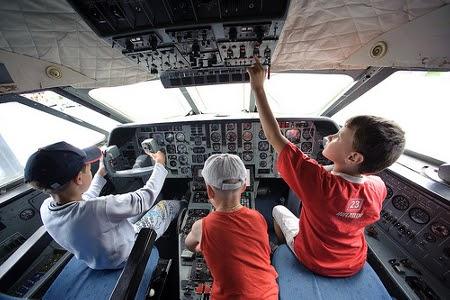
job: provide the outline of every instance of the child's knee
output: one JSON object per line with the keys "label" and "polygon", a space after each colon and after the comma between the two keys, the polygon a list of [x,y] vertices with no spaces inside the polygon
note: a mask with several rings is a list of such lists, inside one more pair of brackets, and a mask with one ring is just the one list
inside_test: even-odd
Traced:
{"label": "child's knee", "polygon": [[272,216],[274,220],[278,220],[277,219],[280,215],[280,211],[285,207],[281,205],[277,205],[273,207],[272,212]]}

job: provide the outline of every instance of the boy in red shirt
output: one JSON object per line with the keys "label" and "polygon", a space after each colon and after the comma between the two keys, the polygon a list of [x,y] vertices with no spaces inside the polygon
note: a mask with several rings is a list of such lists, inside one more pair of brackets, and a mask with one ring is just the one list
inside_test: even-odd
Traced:
{"label": "boy in red shirt", "polygon": [[370,175],[381,171],[395,162],[403,151],[405,143],[404,133],[398,125],[391,121],[372,116],[359,116],[349,119],[339,132],[328,137],[329,141],[322,153],[335,165],[323,167],[303,153],[283,136],[268,104],[263,85],[265,76],[265,72],[258,60],[255,65],[248,69],[263,129],[268,140],[278,154],[277,166],[280,174],[302,202],[302,208],[299,219],[283,206],[274,207],[273,212],[275,231],[278,237],[284,238],[299,260],[310,270],[321,275],[336,277],[350,276],[361,270],[366,260],[367,248],[364,233],[364,227],[379,220],[383,200],[386,196],[386,188],[382,180],[377,176]]}
{"label": "boy in red shirt", "polygon": [[263,216],[259,212],[240,205],[240,194],[245,191],[246,170],[242,161],[238,156],[230,154],[216,154],[208,158],[202,171],[202,175],[206,183],[208,196],[215,210],[204,218],[195,222],[185,241],[186,247],[192,251],[201,251],[213,277],[212,296],[213,300],[228,299],[278,299],[277,273],[270,263],[270,249],[266,223]]}

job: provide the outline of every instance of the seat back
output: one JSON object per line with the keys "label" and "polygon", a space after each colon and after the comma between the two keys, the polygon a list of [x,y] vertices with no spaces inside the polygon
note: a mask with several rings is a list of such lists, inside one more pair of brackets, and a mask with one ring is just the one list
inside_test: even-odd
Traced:
{"label": "seat back", "polygon": [[154,230],[147,228],[143,228],[139,233],[126,264],[123,269],[103,270],[96,270],[90,269],[84,262],[73,257],[49,288],[43,298],[50,299],[145,299],[148,287],[159,260],[159,252],[153,245],[156,238],[156,234]]}
{"label": "seat back", "polygon": [[377,275],[367,262],[360,272],[350,277],[342,278],[334,278],[317,275],[305,268],[286,245],[281,245],[275,252],[272,259],[272,262],[278,274],[278,279],[280,295],[280,300],[305,299],[386,299],[392,299]]}

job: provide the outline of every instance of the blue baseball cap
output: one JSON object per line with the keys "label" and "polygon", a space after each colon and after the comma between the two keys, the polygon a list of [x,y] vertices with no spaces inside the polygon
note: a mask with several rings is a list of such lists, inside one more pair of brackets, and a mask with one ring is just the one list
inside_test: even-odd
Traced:
{"label": "blue baseball cap", "polygon": [[44,188],[52,190],[56,190],[74,178],[82,169],[84,165],[98,161],[102,155],[101,150],[95,146],[83,149],[82,150],[71,145],[65,142],[58,142],[45,147],[41,148],[30,156],[26,164],[24,172],[24,179],[26,183],[37,181]]}

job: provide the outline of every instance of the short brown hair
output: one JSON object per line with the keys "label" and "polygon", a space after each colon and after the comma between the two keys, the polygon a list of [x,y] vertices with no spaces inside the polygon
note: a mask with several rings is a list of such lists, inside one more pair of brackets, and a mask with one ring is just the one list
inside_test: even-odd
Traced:
{"label": "short brown hair", "polygon": [[366,115],[356,116],[347,120],[345,126],[350,129],[354,130],[353,145],[354,150],[360,153],[364,156],[364,160],[359,167],[359,172],[363,174],[379,172],[393,164],[403,152],[405,145],[405,134],[398,124],[392,121],[379,117]]}

